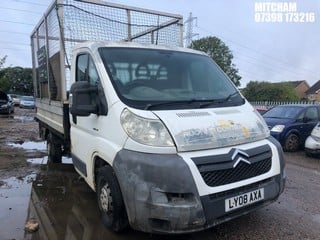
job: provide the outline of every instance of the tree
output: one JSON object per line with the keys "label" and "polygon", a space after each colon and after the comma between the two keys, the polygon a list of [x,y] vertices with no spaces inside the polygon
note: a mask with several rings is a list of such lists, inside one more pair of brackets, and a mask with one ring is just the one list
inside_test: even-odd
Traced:
{"label": "tree", "polygon": [[192,42],[190,48],[202,51],[208,54],[220,67],[229,77],[234,83],[236,86],[240,86],[240,82],[241,76],[238,75],[238,70],[235,65],[235,64],[232,63],[233,58],[233,54],[232,53],[226,44],[218,38],[210,36],[211,37],[206,37]]}
{"label": "tree", "polygon": [[7,55],[3,56],[5,57],[0,58],[0,71],[2,69],[7,57]]}
{"label": "tree", "polygon": [[10,68],[5,68],[1,70],[0,71],[0,88],[2,91],[15,93],[25,95],[33,95],[32,69],[31,68],[13,67],[8,67]]}
{"label": "tree", "polygon": [[247,84],[246,88],[242,91],[243,95],[247,98],[248,101],[296,101],[300,100],[298,95],[294,88],[291,84],[287,83],[276,83],[262,82],[252,81]]}

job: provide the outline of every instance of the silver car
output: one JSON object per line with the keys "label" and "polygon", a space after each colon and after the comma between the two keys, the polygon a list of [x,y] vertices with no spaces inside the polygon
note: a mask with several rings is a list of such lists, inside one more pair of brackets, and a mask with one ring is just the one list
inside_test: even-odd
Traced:
{"label": "silver car", "polygon": [[22,108],[29,108],[34,109],[35,107],[35,101],[33,96],[22,96],[20,99],[20,103],[19,107]]}
{"label": "silver car", "polygon": [[308,157],[309,156],[313,156],[320,155],[320,123],[318,123],[313,129],[309,137],[306,139],[305,144],[305,151]]}

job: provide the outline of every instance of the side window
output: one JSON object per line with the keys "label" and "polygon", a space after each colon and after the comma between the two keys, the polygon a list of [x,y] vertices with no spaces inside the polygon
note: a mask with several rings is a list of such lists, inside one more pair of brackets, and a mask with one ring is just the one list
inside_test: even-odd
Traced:
{"label": "side window", "polygon": [[96,69],[92,59],[90,57],[89,60],[89,81],[91,85],[97,85],[100,81],[97,70]]}
{"label": "side window", "polygon": [[302,111],[302,114],[301,112],[297,118],[298,122],[303,122],[303,119],[305,115],[306,111]]}
{"label": "side window", "polygon": [[98,85],[96,84],[100,81],[99,78],[98,74],[93,61],[91,57],[87,54],[82,54],[77,57],[77,66],[76,77],[76,81],[86,81],[90,82],[91,85]]}
{"label": "side window", "polygon": [[86,82],[85,86],[87,86],[88,82],[90,86],[94,86],[94,88],[91,88],[95,91],[90,91],[89,94],[84,94],[85,100],[85,102],[89,103],[90,101],[93,106],[96,106],[98,112],[96,113],[99,115],[107,115],[107,104],[102,87],[97,87],[100,82],[99,76],[93,60],[89,54],[88,53],[84,53],[79,55],[78,54],[76,61],[76,80],[77,82],[81,81]]}
{"label": "side window", "polygon": [[77,57],[77,62],[76,81],[87,81],[88,77],[88,55],[86,54],[82,54]]}
{"label": "side window", "polygon": [[317,121],[319,119],[318,112],[316,107],[311,107],[307,109],[305,117],[306,117],[311,120],[313,121]]}

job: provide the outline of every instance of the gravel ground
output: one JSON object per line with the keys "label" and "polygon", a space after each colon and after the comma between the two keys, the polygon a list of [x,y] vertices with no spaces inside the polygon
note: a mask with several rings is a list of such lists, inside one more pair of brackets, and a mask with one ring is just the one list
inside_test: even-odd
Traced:
{"label": "gravel ground", "polygon": [[[208,230],[192,234],[175,236],[161,236],[146,234],[130,230],[122,234],[115,234],[105,229],[101,224],[94,194],[89,188],[78,176],[71,165],[58,165],[50,168],[45,165],[30,163],[30,159],[44,159],[46,154],[45,145],[38,137],[38,125],[34,120],[35,110],[20,109],[16,107],[14,115],[0,115],[0,240],[13,239],[123,239],[212,240],[226,239],[230,240],[253,239],[310,239],[315,240],[320,238],[320,159],[306,157],[303,151],[295,153],[285,153],[287,178],[287,184],[284,192],[276,202],[266,207],[247,215],[222,224]],[[40,225],[39,231],[31,234],[24,231],[24,224],[31,218],[35,218]]]}
{"label": "gravel ground", "polygon": [[35,110],[31,109],[21,109],[15,106],[15,113],[10,115],[0,115],[0,174],[1,178],[12,177],[12,176],[17,177],[17,176],[22,177],[34,171],[27,162],[26,159],[32,158],[41,157],[45,155],[45,151],[39,151],[35,149],[23,149],[23,144],[27,144],[30,142],[39,142],[38,125],[34,118],[35,114]]}

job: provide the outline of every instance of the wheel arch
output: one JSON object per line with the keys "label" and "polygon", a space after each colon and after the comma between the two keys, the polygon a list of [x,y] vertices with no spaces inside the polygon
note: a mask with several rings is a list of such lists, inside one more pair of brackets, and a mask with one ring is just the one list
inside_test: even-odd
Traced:
{"label": "wheel arch", "polygon": [[300,140],[301,135],[298,130],[294,128],[295,129],[290,129],[290,130],[286,132],[284,139],[284,143],[285,141],[290,134],[294,134],[298,136]]}
{"label": "wheel arch", "polygon": [[[124,202],[122,192],[117,177],[114,173],[112,166],[107,163],[102,159],[102,163],[98,158],[96,172],[98,173],[95,179],[96,183],[95,186],[99,209],[103,224],[108,228],[116,232],[120,232],[126,229],[129,225],[127,213],[126,206]],[[102,189],[105,189],[105,185],[109,189],[109,193],[103,193]],[[111,205],[108,204],[110,200],[104,202],[104,199],[108,199],[111,198]],[[107,213],[110,205],[111,213]],[[105,210],[106,203],[107,203],[108,208]]]}
{"label": "wheel arch", "polygon": [[97,188],[97,183],[96,183],[98,171],[101,168],[105,166],[110,166],[112,169],[112,165],[97,153],[95,153],[93,157],[93,170],[92,168],[93,179],[92,179],[94,184],[93,184],[95,192]]}

